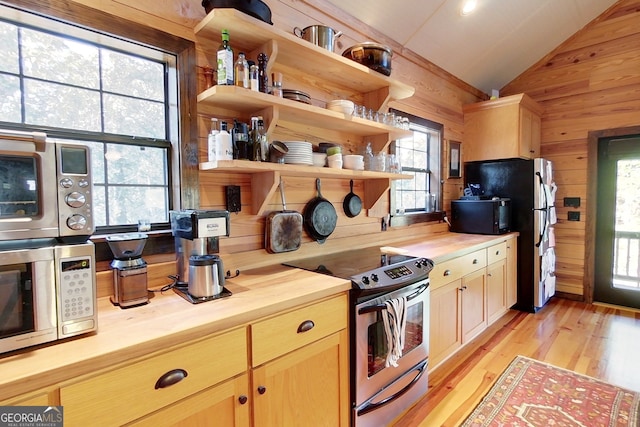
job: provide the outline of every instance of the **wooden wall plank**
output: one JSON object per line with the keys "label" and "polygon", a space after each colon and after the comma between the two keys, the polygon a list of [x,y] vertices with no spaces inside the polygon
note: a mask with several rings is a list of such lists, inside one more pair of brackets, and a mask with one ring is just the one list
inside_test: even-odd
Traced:
{"label": "wooden wall plank", "polygon": [[[596,220],[592,212],[595,208],[595,188],[593,184],[596,162],[590,157],[589,133],[616,133],[614,129],[640,126],[640,0],[620,0],[602,15],[502,89],[500,94],[507,95],[525,92],[542,104],[545,110],[542,120],[542,155],[554,161],[555,177],[559,188],[557,194],[557,209],[559,221],[556,225],[557,287],[558,291],[582,295],[586,301],[592,301],[592,290],[595,238],[592,225]],[[561,200],[565,197],[581,197],[580,208],[563,207]],[[579,222],[567,221],[567,212],[577,210],[582,214]]]}

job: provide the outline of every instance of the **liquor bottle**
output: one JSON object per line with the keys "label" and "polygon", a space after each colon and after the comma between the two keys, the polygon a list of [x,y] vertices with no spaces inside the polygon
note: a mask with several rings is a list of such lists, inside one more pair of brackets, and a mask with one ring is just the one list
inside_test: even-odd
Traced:
{"label": "liquor bottle", "polygon": [[233,51],[230,45],[229,31],[225,29],[222,32],[222,42],[220,47],[217,52],[217,85],[234,85],[234,68]]}
{"label": "liquor bottle", "polygon": [[249,89],[250,88],[249,75],[249,66],[244,53],[240,52],[238,55],[238,58],[235,64],[234,77],[235,75],[235,85]]}
{"label": "liquor bottle", "polygon": [[262,157],[260,151],[260,136],[258,133],[258,117],[253,116],[255,117],[251,117],[251,122],[249,134],[249,144],[251,147],[252,153],[251,160],[257,161],[261,161]]}
{"label": "liquor bottle", "polygon": [[218,119],[216,118],[211,118],[211,128],[210,132],[208,136],[207,148],[208,154],[208,161],[213,162],[218,160],[216,146],[217,142],[216,141],[216,136],[219,132]]}
{"label": "liquor bottle", "polygon": [[250,153],[253,151],[249,149],[249,138],[247,124],[234,119],[234,127],[232,131],[232,140],[234,148],[234,159],[250,160],[251,158]]}

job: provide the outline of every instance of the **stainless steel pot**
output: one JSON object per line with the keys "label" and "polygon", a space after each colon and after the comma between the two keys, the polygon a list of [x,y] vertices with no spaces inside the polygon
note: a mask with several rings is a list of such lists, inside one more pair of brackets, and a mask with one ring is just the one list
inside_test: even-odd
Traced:
{"label": "stainless steel pot", "polygon": [[335,43],[342,34],[341,30],[337,32],[330,27],[321,25],[312,25],[302,29],[295,27],[293,33],[297,36],[329,51],[334,52]]}
{"label": "stainless steel pot", "polygon": [[391,48],[387,46],[371,42],[365,42],[353,46],[345,50],[342,54],[342,56],[353,60],[371,69],[387,76],[391,75],[391,64],[393,53]]}

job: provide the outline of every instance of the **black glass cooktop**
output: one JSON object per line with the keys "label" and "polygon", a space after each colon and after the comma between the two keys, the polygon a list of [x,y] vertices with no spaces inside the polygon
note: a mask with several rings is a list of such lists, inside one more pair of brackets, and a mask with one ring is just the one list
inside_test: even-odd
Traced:
{"label": "black glass cooktop", "polygon": [[284,263],[284,265],[303,269],[345,279],[350,279],[354,276],[358,276],[386,265],[390,265],[417,258],[416,257],[405,255],[386,255],[387,258],[385,263],[379,247],[374,247],[370,248],[357,249],[309,258],[300,259]]}

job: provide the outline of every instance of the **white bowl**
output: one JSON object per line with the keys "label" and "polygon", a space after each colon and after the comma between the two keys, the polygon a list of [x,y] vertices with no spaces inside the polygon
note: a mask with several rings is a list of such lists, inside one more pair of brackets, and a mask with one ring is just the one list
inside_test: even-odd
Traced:
{"label": "white bowl", "polygon": [[343,165],[342,155],[340,154],[333,154],[335,155],[328,156],[327,159],[327,165],[331,168],[333,168],[342,169]]}
{"label": "white bowl", "polygon": [[355,105],[352,101],[348,100],[336,100],[327,102],[327,109],[334,111],[340,112],[346,115],[352,115],[355,107]]}
{"label": "white bowl", "polygon": [[313,155],[313,166],[322,167],[326,165],[327,154],[325,153],[320,153],[314,152]]}
{"label": "white bowl", "polygon": [[345,169],[356,170],[364,170],[364,157],[361,155],[343,155],[343,164]]}

